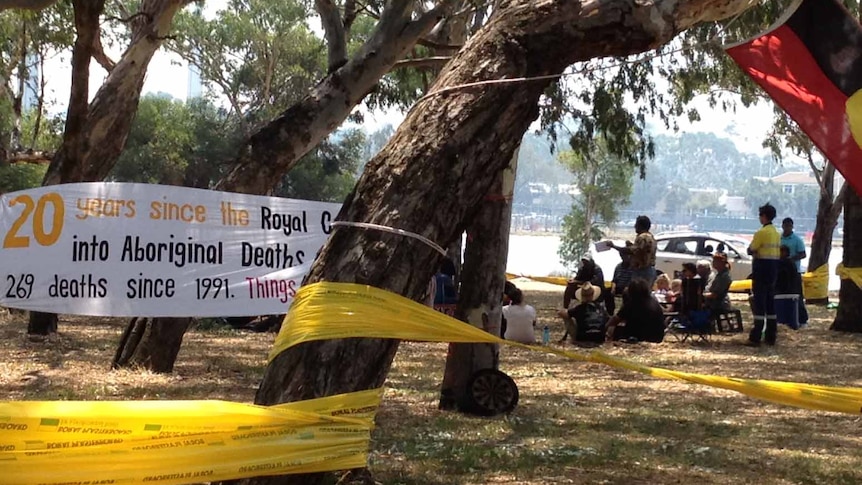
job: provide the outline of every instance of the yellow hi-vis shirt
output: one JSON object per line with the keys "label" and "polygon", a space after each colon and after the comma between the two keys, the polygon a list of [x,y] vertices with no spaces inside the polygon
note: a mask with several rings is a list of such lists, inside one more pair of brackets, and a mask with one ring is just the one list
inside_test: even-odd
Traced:
{"label": "yellow hi-vis shirt", "polygon": [[755,234],[753,239],[749,247],[753,252],[755,258],[762,259],[780,259],[780,245],[781,235],[772,223],[762,226]]}

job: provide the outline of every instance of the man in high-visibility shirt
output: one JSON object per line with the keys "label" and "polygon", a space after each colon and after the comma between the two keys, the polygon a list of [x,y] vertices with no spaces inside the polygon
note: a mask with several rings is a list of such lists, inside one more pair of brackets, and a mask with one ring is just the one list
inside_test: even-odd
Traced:
{"label": "man in high-visibility shirt", "polygon": [[766,345],[775,345],[777,333],[777,320],[774,307],[775,287],[780,257],[780,232],[773,226],[772,222],[776,216],[776,209],[768,203],[759,208],[759,216],[762,227],[756,232],[747,252],[753,257],[752,285],[752,309],[754,316],[754,326],[749,336],[749,340],[746,345],[759,346],[765,325],[766,329],[764,338]]}

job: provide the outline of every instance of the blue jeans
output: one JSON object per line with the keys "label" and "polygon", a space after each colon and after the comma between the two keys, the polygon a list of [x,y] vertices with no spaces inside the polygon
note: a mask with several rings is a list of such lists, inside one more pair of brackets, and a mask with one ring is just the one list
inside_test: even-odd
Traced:
{"label": "blue jeans", "polygon": [[631,270],[631,280],[637,279],[637,278],[641,279],[646,280],[650,287],[651,288],[654,283],[656,279],[656,270],[654,266],[644,267],[646,268],[634,269]]}

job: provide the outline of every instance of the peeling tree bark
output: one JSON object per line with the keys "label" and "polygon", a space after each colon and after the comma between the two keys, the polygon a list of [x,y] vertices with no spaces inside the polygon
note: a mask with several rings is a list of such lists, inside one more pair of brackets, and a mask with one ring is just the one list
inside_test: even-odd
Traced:
{"label": "peeling tree bark", "polygon": [[[55,156],[44,180],[44,185],[83,181],[98,181],[103,179],[114,165],[122,151],[136,113],[142,87],[149,62],[169,31],[174,16],[186,0],[143,0],[139,15],[133,20],[132,41],[120,60],[116,64],[90,104],[75,107],[73,130],[77,130],[74,140],[65,135],[63,144]],[[91,38],[87,48],[90,53],[96,40]],[[72,104],[67,122],[67,133],[72,114]]]}
{"label": "peeling tree bark", "polygon": [[[517,149],[510,165],[498,175],[489,193],[481,203],[479,209],[467,231],[467,239],[456,318],[482,329],[500,337],[502,317],[501,299],[504,288],[515,173],[517,165]],[[441,388],[439,408],[469,412],[471,407],[465,400],[466,386],[471,376],[478,370],[498,367],[497,345],[450,343]]]}
{"label": "peeling tree bark", "polygon": [[[99,32],[99,18],[104,8],[104,0],[74,0],[77,35],[72,58],[73,72],[71,93],[62,145],[52,158],[42,185],[102,180],[115,164],[123,149],[136,113],[141,90],[149,62],[170,29],[174,15],[186,0],[143,0],[137,17],[132,22],[132,39],[130,45],[97,92],[92,102],[88,104],[89,66]],[[30,317],[27,333],[45,335],[56,331],[57,315],[35,312]]]}
{"label": "peeling tree bark", "polygon": [[[80,150],[82,134],[84,129],[89,93],[89,71],[92,47],[99,32],[99,19],[104,9],[104,0],[73,0],[76,38],[72,54],[72,74],[69,105],[68,106],[63,142],[59,153],[77,154]],[[58,326],[58,315],[51,313],[29,312],[28,335],[46,335],[57,332]],[[57,159],[55,154],[43,180],[43,185],[73,181],[59,179],[50,183],[47,176]]]}
{"label": "peeling tree bark", "polygon": [[[538,115],[538,100],[549,81],[545,80],[487,85],[448,91],[444,95],[429,96],[415,105],[390,141],[368,165],[337,219],[375,223],[418,233],[445,247],[463,232],[499,172],[508,164],[524,132]],[[495,79],[509,79],[560,74],[569,64],[603,56],[623,56],[650,50],[670,41],[677,33],[701,21],[726,18],[750,6],[750,1],[710,0],[637,0],[576,1],[572,0],[515,0],[503,3],[487,25],[449,63],[434,85],[436,89]],[[382,386],[398,347],[398,341],[378,339],[349,339],[309,342],[284,351],[269,364],[256,397],[257,404],[274,404]],[[368,284],[421,301],[439,257],[433,249],[408,237],[338,226],[323,247],[308,276],[307,282],[338,281]],[[299,475],[286,477],[253,479],[250,483],[321,483],[321,475]],[[281,162],[269,157],[257,157],[262,161]]]}

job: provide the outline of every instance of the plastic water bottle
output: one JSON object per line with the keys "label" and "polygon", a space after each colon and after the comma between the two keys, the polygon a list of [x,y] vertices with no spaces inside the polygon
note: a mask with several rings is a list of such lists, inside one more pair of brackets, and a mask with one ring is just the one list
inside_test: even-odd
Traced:
{"label": "plastic water bottle", "polygon": [[542,344],[547,346],[550,342],[550,332],[549,328],[546,324],[543,329],[542,338]]}

